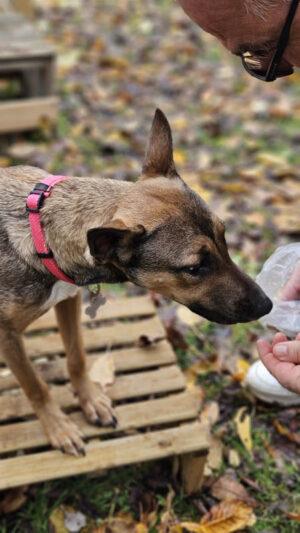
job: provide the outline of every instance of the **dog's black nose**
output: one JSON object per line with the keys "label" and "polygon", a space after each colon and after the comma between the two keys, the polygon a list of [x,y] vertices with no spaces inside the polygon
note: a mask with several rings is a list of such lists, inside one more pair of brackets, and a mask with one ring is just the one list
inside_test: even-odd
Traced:
{"label": "dog's black nose", "polygon": [[256,310],[260,317],[261,317],[270,313],[272,309],[273,305],[273,304],[269,297],[265,296],[264,298],[259,299],[256,306]]}

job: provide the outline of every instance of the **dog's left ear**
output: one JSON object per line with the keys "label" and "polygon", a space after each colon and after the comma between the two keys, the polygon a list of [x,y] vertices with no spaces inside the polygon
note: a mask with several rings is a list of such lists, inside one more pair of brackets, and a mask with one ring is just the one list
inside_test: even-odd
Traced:
{"label": "dog's left ear", "polygon": [[117,219],[106,226],[90,229],[87,233],[87,238],[90,254],[100,262],[105,263],[116,260],[120,260],[125,262],[130,260],[134,248],[143,234],[145,233],[145,229],[142,225],[138,225],[132,228],[127,227],[125,223],[121,220]]}
{"label": "dog's left ear", "polygon": [[159,109],[157,109],[154,116],[151,129],[150,136],[142,169],[142,175],[141,179],[160,176],[171,177],[178,177],[173,158],[173,148],[171,128],[167,119],[163,112]]}

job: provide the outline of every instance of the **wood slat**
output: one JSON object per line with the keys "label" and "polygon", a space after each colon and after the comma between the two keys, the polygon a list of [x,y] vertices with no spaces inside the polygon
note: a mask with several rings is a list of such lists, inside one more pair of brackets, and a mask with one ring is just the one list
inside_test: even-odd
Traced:
{"label": "wood slat", "polygon": [[23,100],[12,100],[8,102],[4,102],[0,104],[0,114],[1,118],[0,125],[0,133],[16,132],[17,131],[34,129],[39,125],[42,118],[46,118],[52,121],[56,119],[58,110],[58,99],[54,96],[45,96],[45,97],[22,99]]}
{"label": "wood slat", "polygon": [[[85,312],[85,307],[82,305],[81,323],[87,324],[92,322],[119,318],[124,318],[141,317],[155,314],[155,307],[149,296],[138,296],[140,297],[124,298],[120,298],[113,300],[108,300],[99,310],[96,319],[91,319]],[[57,329],[57,324],[54,310],[53,308],[40,317],[27,328],[27,332],[48,329]]]}
{"label": "wood slat", "polygon": [[[123,431],[166,423],[173,423],[196,418],[198,414],[200,406],[200,395],[197,393],[193,393],[185,391],[185,392],[157,399],[117,406],[115,410],[118,421],[118,426],[116,430],[106,427],[99,428],[88,423],[81,412],[71,413],[70,417],[81,429],[86,437],[94,437]],[[21,449],[35,448],[47,445],[48,441],[38,420],[33,420],[22,423],[11,424],[8,426],[0,426],[0,453],[9,452]]]}
{"label": "wood slat", "polygon": [[[154,317],[136,322],[120,323],[116,326],[115,324],[92,329],[83,328],[83,337],[85,349],[89,351],[108,347],[126,345],[137,343],[140,336],[145,335],[150,338],[161,338],[165,337],[165,331],[158,317]],[[64,352],[62,341],[59,333],[48,333],[42,336],[36,336],[25,338],[24,342],[27,355],[32,359],[46,355],[55,354]]]}
{"label": "wood slat", "polygon": [[[126,399],[131,399],[146,396],[152,394],[165,393],[182,390],[185,386],[185,379],[182,373],[176,365],[160,368],[156,370],[136,373],[117,377],[115,382],[109,391],[109,395],[113,400],[118,401]],[[33,414],[33,410],[23,391],[16,394],[6,394],[0,397],[0,420],[6,420]],[[51,387],[52,395],[62,407],[73,407],[79,405],[71,390],[69,385],[63,386],[55,386]]]}
{"label": "wood slat", "polygon": [[[146,348],[136,347],[112,351],[116,372],[121,372],[133,370],[143,369],[171,364],[176,362],[176,357],[167,340],[163,340]],[[36,362],[35,367],[44,380],[48,383],[52,381],[56,382],[69,380],[69,375],[67,370],[66,357],[58,357],[53,360],[41,363]],[[18,387],[18,382],[12,373],[11,375],[0,376],[0,391],[3,391]],[[88,367],[91,367],[98,359],[102,357],[101,353],[94,353],[87,356]]]}
{"label": "wood slat", "polygon": [[209,446],[209,435],[208,428],[198,422],[186,424],[179,427],[105,441],[91,441],[87,447],[87,455],[83,457],[74,457],[63,455],[57,451],[52,451],[30,455],[19,456],[0,461],[0,489],[6,489],[21,485],[39,482],[47,480],[86,473],[101,469],[105,469],[167,457],[173,455],[183,454],[201,450],[207,450]]}

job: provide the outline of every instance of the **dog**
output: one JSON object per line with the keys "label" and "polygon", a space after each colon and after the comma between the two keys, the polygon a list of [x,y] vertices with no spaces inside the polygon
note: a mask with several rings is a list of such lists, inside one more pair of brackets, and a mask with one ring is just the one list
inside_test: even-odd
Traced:
{"label": "dog", "polygon": [[59,280],[45,266],[45,254],[37,254],[30,222],[30,213],[36,210],[26,210],[26,199],[34,185],[49,176],[42,169],[26,166],[19,166],[0,169],[0,299],[0,334],[2,355],[30,401],[52,446],[70,454],[77,455],[84,453],[83,437],[79,430],[62,411],[27,357],[22,343],[22,333],[30,323],[54,306],[67,357],[67,362],[71,383],[85,417],[92,424],[115,425],[116,421],[109,398],[88,376],[85,353],[80,330],[80,287],[99,282],[112,283],[129,281],[162,294],[185,305],[194,312],[212,321],[228,324],[255,320],[271,311],[272,303],[256,284],[231,261],[224,236],[224,225],[209,209],[202,199],[186,185],[177,173],[173,159],[172,136],[169,124],[164,114],[158,109],[154,117],[141,175],[137,182],[130,182],[84,177],[69,178],[56,184],[51,195],[43,198],[39,213],[46,242],[58,270],[71,282]]}

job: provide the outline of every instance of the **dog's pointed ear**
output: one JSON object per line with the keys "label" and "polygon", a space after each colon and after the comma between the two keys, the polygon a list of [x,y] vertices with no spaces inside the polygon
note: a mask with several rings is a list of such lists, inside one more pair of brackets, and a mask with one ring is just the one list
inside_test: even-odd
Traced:
{"label": "dog's pointed ear", "polygon": [[126,262],[130,259],[134,247],[145,232],[145,228],[141,225],[138,225],[132,228],[128,227],[122,220],[116,219],[106,226],[90,229],[87,233],[87,238],[90,254],[100,262],[105,263],[118,259]]}
{"label": "dog's pointed ear", "polygon": [[157,109],[154,116],[151,129],[150,136],[142,169],[142,175],[141,179],[160,176],[173,177],[178,176],[173,159],[173,148],[171,128],[167,119],[163,112],[159,109]]}

